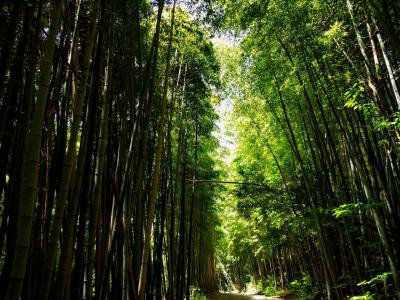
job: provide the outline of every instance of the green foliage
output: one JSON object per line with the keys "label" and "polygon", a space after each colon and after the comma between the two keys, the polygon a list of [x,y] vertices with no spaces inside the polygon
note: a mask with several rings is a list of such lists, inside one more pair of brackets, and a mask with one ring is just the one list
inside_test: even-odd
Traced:
{"label": "green foliage", "polygon": [[365,104],[366,95],[364,86],[360,83],[357,83],[352,86],[352,88],[345,92],[344,97],[345,95],[346,101],[343,107],[351,108],[357,110],[361,110],[366,109]]}
{"label": "green foliage", "polygon": [[328,30],[324,32],[323,36],[320,39],[321,42],[328,45],[331,44],[342,41],[343,40],[348,36],[348,33],[343,22],[339,21],[337,21],[332,24]]}
{"label": "green foliage", "polygon": [[374,208],[378,208],[382,206],[382,202],[371,202],[367,203],[351,203],[343,204],[338,207],[331,210],[332,211],[332,215],[336,218],[342,218],[351,216],[355,216],[360,213],[361,210],[365,210]]}
{"label": "green foliage", "polygon": [[262,291],[262,282],[260,281],[256,281],[252,278],[248,278],[251,280],[247,282],[244,289],[241,291],[247,294],[252,294],[261,293]]}
{"label": "green foliage", "polygon": [[207,300],[207,292],[204,290],[197,287],[191,286],[190,289],[190,299],[197,300]]}
{"label": "green foliage", "polygon": [[354,296],[349,298],[349,300],[372,300],[376,299],[374,295],[375,294],[373,294],[369,292],[367,292],[367,293],[361,296]]}
{"label": "green foliage", "polygon": [[392,273],[390,272],[385,272],[381,274],[379,274],[369,280],[365,280],[359,283],[358,282],[358,286],[374,286],[378,284],[380,284],[387,281],[390,276],[391,278]]}
{"label": "green foliage", "polygon": [[314,287],[312,283],[311,278],[308,274],[304,274],[302,278],[301,279],[292,281],[289,286],[289,291],[298,297],[298,299],[303,300],[311,300],[316,298],[317,291],[315,287]]}
{"label": "green foliage", "polygon": [[[371,209],[380,208],[388,225],[390,212],[382,205],[391,201],[389,182],[385,181],[386,175],[391,178],[387,156],[398,150],[398,134],[400,116],[389,85],[378,91],[387,79],[382,58],[379,73],[375,68],[365,18],[372,8],[353,0],[356,26],[352,23],[346,1],[292,0],[248,1],[219,0],[214,3],[219,21],[229,30],[228,41],[218,41],[217,50],[221,62],[223,97],[231,99],[235,106],[229,120],[234,129],[236,146],[233,160],[228,168],[229,178],[242,182],[253,182],[268,185],[276,190],[271,192],[247,186],[229,188],[221,194],[218,203],[220,207],[221,229],[227,238],[218,245],[218,251],[229,274],[233,274],[233,280],[250,282],[260,289],[258,276],[265,277],[273,273],[279,285],[290,286],[301,297],[316,297],[316,291],[311,282],[318,286],[321,296],[326,285],[320,256],[319,274],[315,277],[315,266],[308,261],[326,248],[333,270],[328,270],[330,281],[331,293],[353,294],[361,294],[357,282],[361,280],[359,273],[367,273],[358,255],[372,258],[367,267],[383,268],[379,260],[386,257],[378,251],[380,246],[379,235],[371,227],[375,226]],[[279,279],[279,262],[287,262],[289,255],[307,257],[293,278],[285,274]],[[355,30],[358,25],[370,61],[361,54]],[[269,262],[267,274],[258,275],[258,267],[263,258]],[[275,293],[275,286],[266,281],[264,287],[270,295]],[[364,189],[365,182],[372,182],[372,192],[367,195]],[[392,155],[391,165],[398,156]],[[248,276],[235,273],[237,269]],[[375,25],[370,18],[372,30]],[[374,47],[380,48],[376,40]]]}
{"label": "green foliage", "polygon": [[367,100],[368,98],[364,87],[362,83],[355,83],[344,95],[346,99],[344,107],[356,110],[362,112],[367,121],[371,123],[374,130],[377,131],[381,131],[396,130],[400,128],[400,112],[395,112],[389,116],[385,116],[377,107],[375,104]]}
{"label": "green foliage", "polygon": [[274,278],[270,276],[264,280],[263,285],[262,294],[266,296],[284,296],[286,292],[285,290],[282,290],[278,288]]}

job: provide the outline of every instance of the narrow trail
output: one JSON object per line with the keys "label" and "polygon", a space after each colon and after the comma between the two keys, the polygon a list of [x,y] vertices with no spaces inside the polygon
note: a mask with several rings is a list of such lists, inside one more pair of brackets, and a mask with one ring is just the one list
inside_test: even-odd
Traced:
{"label": "narrow trail", "polygon": [[[275,300],[285,300],[285,299],[289,300],[289,298],[269,297],[267,297],[259,295],[252,295],[233,293],[214,293],[208,296],[208,300]],[[290,299],[294,300],[293,298]]]}

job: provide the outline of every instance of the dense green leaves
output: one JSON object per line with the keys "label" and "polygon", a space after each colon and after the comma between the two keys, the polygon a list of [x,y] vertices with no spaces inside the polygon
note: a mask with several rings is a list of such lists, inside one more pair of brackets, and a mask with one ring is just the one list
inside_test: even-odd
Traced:
{"label": "dense green leaves", "polygon": [[125,1],[88,0],[80,1],[2,1],[0,8],[0,210],[2,220],[0,224],[0,299],[82,299],[182,299],[190,297],[190,287],[212,290],[216,288],[213,266],[216,236],[214,228],[217,221],[215,205],[216,186],[196,185],[196,179],[211,180],[218,178],[217,141],[212,135],[217,117],[213,104],[217,102],[215,92],[219,85],[219,68],[209,30],[190,14],[201,9],[172,1],[129,0]]}
{"label": "dense green leaves", "polygon": [[189,1],[106,0],[40,1],[7,0],[0,3],[0,284],[1,298],[108,299],[188,299],[218,288],[254,290],[269,294],[293,293],[302,299],[382,298],[396,298],[400,290],[400,243],[396,235],[400,230],[399,132],[400,82],[399,3],[389,0],[223,0]]}
{"label": "dense green leaves", "polygon": [[236,248],[220,245],[220,256],[235,257],[222,262],[236,281],[243,282],[243,277],[249,276],[255,281],[271,284],[268,278],[273,278],[276,285],[302,287],[302,276],[308,276],[307,283],[319,290],[315,297],[341,299],[350,294],[366,293],[357,283],[379,272],[393,271],[385,278],[389,283],[367,288],[373,293],[390,296],[399,291],[397,240],[393,234],[398,230],[398,178],[398,79],[390,74],[399,71],[398,57],[391,36],[399,30],[397,11],[398,5],[388,1],[378,4],[373,1],[291,1],[281,0],[259,1],[233,1],[223,0],[213,2],[216,8],[215,22],[222,28],[236,34],[235,39],[226,33],[221,35],[226,41],[219,49],[222,65],[224,95],[234,102],[231,122],[235,132],[236,147],[229,174],[238,181],[268,184],[276,189],[275,193],[240,186],[221,195],[221,202],[228,198],[238,220],[222,222],[228,233],[242,238]]}

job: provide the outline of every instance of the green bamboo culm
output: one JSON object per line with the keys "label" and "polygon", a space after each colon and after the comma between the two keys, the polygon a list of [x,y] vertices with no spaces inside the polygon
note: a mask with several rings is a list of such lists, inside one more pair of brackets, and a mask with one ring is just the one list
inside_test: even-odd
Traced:
{"label": "green bamboo culm", "polygon": [[32,122],[28,133],[26,146],[29,150],[25,159],[25,177],[21,185],[18,200],[17,227],[15,243],[15,251],[8,281],[6,296],[7,300],[17,299],[20,297],[27,264],[29,246],[30,244],[34,207],[37,199],[38,192],[37,188],[40,165],[40,154],[44,116],[49,89],[51,72],[56,42],[56,37],[59,30],[62,13],[66,0],[57,0],[51,14],[51,21],[47,38],[45,44],[43,56],[40,65],[40,70],[37,96],[32,115]]}
{"label": "green bamboo culm", "polygon": [[89,75],[89,70],[97,32],[97,21],[99,9],[99,0],[93,2],[90,15],[91,24],[82,63],[80,70],[81,74],[74,108],[67,153],[63,166],[61,179],[60,190],[56,199],[55,213],[50,235],[45,262],[42,271],[41,286],[39,290],[39,295],[40,299],[48,299],[56,258],[59,242],[59,237],[61,229],[64,212],[67,203],[72,173],[76,168],[76,164],[77,152],[76,147],[80,130],[81,119],[86,93],[87,82]]}

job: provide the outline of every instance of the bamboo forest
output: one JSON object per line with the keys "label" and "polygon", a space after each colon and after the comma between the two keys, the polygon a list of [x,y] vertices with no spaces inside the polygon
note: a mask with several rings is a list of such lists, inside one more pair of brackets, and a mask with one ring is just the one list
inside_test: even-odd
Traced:
{"label": "bamboo forest", "polygon": [[400,2],[396,0],[0,0],[0,300],[77,300],[81,299],[162,300],[308,300],[316,299],[339,300],[400,299]]}

